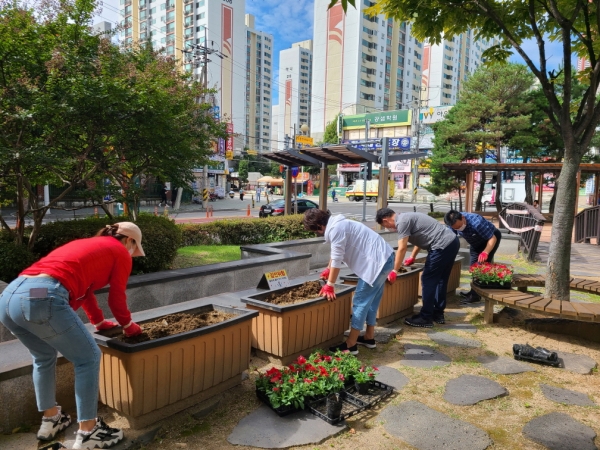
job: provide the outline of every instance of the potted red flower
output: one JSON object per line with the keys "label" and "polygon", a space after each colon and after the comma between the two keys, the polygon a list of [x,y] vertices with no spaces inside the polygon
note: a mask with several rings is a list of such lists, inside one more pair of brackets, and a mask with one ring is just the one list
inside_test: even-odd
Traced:
{"label": "potted red flower", "polygon": [[513,271],[512,268],[506,265],[486,262],[481,264],[477,263],[471,266],[470,270],[472,277],[472,283],[478,287],[488,289],[510,289],[513,275]]}

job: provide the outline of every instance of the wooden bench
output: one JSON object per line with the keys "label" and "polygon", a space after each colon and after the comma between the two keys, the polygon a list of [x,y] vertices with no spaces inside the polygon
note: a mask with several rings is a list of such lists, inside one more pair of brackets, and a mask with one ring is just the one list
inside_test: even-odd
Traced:
{"label": "wooden bench", "polygon": [[[553,300],[546,298],[539,293],[527,292],[527,287],[543,287],[545,283],[545,277],[541,275],[514,275],[512,285],[518,289],[483,289],[472,285],[473,290],[485,300],[484,319],[485,323],[493,323],[493,306],[499,303],[513,308],[532,311],[574,320],[600,323],[600,304]],[[570,282],[570,288],[577,291],[600,294],[600,282],[578,278],[572,278]]]}

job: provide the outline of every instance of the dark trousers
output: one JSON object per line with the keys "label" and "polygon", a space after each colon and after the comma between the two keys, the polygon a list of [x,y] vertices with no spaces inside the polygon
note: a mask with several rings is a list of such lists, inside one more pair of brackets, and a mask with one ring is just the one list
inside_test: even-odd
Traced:
{"label": "dark trousers", "polygon": [[[496,242],[493,248],[488,256],[487,262],[493,262],[494,256],[500,244],[502,237],[501,233],[497,228],[494,232],[494,236],[496,237]],[[481,247],[475,248],[472,245],[470,248],[470,267],[478,261],[479,254],[485,250],[486,244]],[[470,295],[475,298],[479,298],[479,295],[472,290],[466,295]]]}
{"label": "dark trousers", "polygon": [[438,315],[443,314],[446,304],[447,287],[450,274],[460,247],[459,239],[456,237],[453,242],[443,249],[434,250],[429,252],[426,260],[424,269],[421,277],[422,287],[422,299],[423,305],[420,313],[424,319],[429,320]]}

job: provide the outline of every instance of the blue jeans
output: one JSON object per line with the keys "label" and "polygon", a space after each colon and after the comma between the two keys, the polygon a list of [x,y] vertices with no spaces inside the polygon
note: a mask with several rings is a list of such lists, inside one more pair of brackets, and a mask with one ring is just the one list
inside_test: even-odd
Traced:
{"label": "blue jeans", "polygon": [[361,331],[365,323],[371,326],[375,326],[377,312],[383,293],[384,286],[388,276],[394,267],[394,262],[395,254],[393,251],[391,255],[387,260],[372,286],[371,286],[361,279],[359,279],[353,298],[353,310],[351,324],[351,328]]}
{"label": "blue jeans", "polygon": [[422,285],[422,301],[423,305],[420,313],[423,318],[427,320],[432,320],[433,316],[443,315],[446,305],[447,285],[460,245],[458,237],[456,237],[453,242],[443,249],[437,249],[429,252],[425,264],[421,279]]}
{"label": "blue jeans", "polygon": [[[11,283],[0,296],[0,320],[29,350],[33,358],[33,378],[38,410],[44,411],[56,405],[56,364],[58,351],[73,364],[75,371],[75,391],[78,422],[95,419],[97,415],[99,384],[99,372],[101,353],[92,336],[69,304],[69,292],[56,280],[49,277],[38,277],[34,278],[20,277]],[[37,292],[30,291],[37,288]]]}

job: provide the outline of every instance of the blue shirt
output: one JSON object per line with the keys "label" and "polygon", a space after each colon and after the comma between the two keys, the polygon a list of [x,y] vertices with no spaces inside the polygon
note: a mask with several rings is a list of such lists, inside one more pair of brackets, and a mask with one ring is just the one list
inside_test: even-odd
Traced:
{"label": "blue shirt", "polygon": [[496,229],[494,225],[483,217],[478,214],[472,213],[462,213],[463,217],[465,217],[467,223],[466,228],[462,231],[454,230],[462,237],[475,249],[484,248],[492,237]]}

